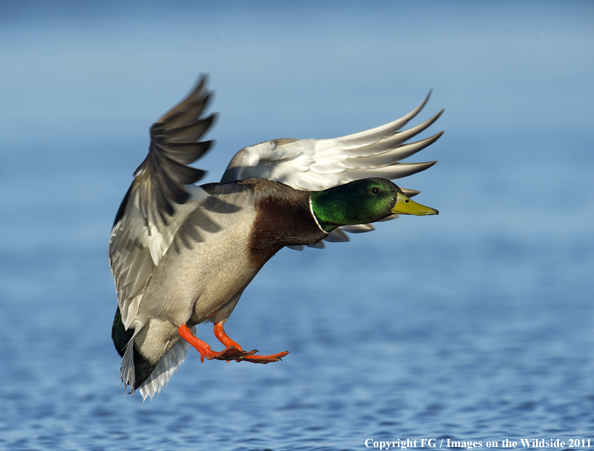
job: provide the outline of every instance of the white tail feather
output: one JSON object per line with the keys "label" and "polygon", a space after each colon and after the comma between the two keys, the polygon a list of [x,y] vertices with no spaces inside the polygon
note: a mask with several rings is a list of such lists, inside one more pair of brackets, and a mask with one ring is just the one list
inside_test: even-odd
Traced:
{"label": "white tail feather", "polygon": [[[162,388],[166,385],[171,377],[177,370],[179,366],[185,361],[190,346],[187,341],[180,339],[168,352],[151,373],[147,380],[139,389],[144,401],[148,396],[152,399],[154,395],[159,393]],[[192,328],[192,332],[195,333],[195,328]]]}
{"label": "white tail feather", "polygon": [[[143,384],[138,389],[144,401],[148,396],[152,399],[154,395],[159,393],[186,358],[189,350],[190,344],[186,341],[180,338],[175,344],[160,361]],[[130,394],[132,395],[135,391],[134,387],[135,383],[134,346],[134,336],[126,346],[126,350],[122,359],[120,374],[121,379],[126,388],[131,387]],[[195,334],[195,326],[190,330]]]}

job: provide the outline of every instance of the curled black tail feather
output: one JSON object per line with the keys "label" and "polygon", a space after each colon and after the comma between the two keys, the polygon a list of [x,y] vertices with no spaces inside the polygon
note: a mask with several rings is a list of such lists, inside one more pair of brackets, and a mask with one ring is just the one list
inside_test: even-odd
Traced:
{"label": "curled black tail feather", "polygon": [[117,307],[112,327],[112,339],[118,353],[122,358],[124,355],[126,346],[132,337],[134,333],[134,329],[132,328],[126,330],[123,324],[119,307]]}

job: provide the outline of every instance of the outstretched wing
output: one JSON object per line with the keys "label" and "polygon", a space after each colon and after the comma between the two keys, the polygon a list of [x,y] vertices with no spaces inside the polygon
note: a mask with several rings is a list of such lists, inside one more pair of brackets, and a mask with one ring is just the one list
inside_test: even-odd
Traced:
{"label": "outstretched wing", "polygon": [[[380,177],[392,180],[408,176],[424,170],[434,165],[436,161],[417,163],[405,163],[401,161],[413,155],[436,141],[444,132],[438,133],[428,138],[414,142],[406,142],[434,123],[442,115],[443,110],[425,122],[406,130],[400,130],[420,112],[430,98],[430,92],[426,99],[415,109],[403,117],[385,125],[357,133],[333,139],[279,139],[265,142],[244,148],[233,157],[220,182],[226,182],[253,177],[264,178],[284,183],[296,189],[305,190],[321,190],[360,179],[371,177]],[[344,231],[353,232],[363,232],[373,230],[373,225],[367,224],[358,226],[346,226],[335,229],[328,237],[326,241],[349,241]],[[401,187],[404,192],[411,197],[419,193],[418,191]],[[323,243],[319,243],[313,247],[323,247]]]}
{"label": "outstretched wing", "polygon": [[198,85],[185,99],[153,124],[150,130],[151,140],[148,155],[134,173],[135,177],[116,215],[109,242],[109,260],[115,283],[122,320],[126,329],[134,323],[143,294],[158,264],[170,245],[179,227],[188,215],[207,195],[203,190],[192,185],[204,176],[204,171],[187,166],[205,154],[211,146],[212,141],[199,141],[213,123],[215,116],[202,117],[211,94],[205,87],[206,77],[201,75]]}

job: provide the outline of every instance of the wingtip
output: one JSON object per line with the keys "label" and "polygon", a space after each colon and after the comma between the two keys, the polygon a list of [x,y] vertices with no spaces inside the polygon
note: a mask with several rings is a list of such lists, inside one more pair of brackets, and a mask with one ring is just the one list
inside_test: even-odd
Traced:
{"label": "wingtip", "polygon": [[[214,112],[210,114],[208,118],[211,122],[209,127],[213,125],[217,122],[219,115],[219,113],[215,112]],[[212,140],[212,141],[214,145],[214,140]]]}
{"label": "wingtip", "polygon": [[195,87],[192,92],[203,89],[204,87],[207,83],[209,78],[209,74],[207,73],[201,72],[199,75],[198,80],[196,83]]}

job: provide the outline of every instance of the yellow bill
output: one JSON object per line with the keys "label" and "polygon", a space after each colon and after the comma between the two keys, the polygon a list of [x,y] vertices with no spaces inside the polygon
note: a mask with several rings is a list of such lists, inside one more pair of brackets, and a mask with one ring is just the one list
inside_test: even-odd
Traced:
{"label": "yellow bill", "polygon": [[391,211],[394,214],[404,214],[421,216],[428,215],[438,215],[439,211],[435,209],[417,203],[402,193],[397,193],[397,201],[395,205]]}

